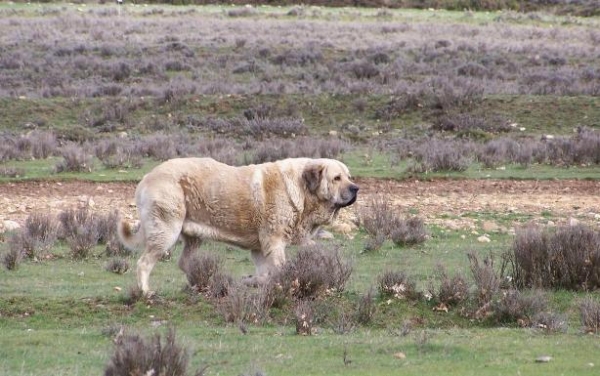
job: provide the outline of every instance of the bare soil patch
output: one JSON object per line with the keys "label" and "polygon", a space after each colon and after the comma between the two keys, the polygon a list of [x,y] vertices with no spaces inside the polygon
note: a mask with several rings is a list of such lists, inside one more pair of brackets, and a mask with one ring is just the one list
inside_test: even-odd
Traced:
{"label": "bare soil patch", "polygon": [[[600,182],[575,180],[537,181],[491,180],[468,180],[398,181],[374,179],[358,179],[361,188],[359,204],[366,205],[374,194],[387,194],[400,211],[421,215],[430,224],[434,223],[451,228],[467,228],[475,226],[474,214],[529,216],[546,220],[561,221],[575,220],[596,223],[600,222]],[[135,218],[134,194],[136,183],[98,183],[81,181],[59,182],[41,182],[0,183],[0,216],[5,220],[12,220],[22,224],[29,214],[35,212],[56,212],[82,205],[89,205],[92,209],[103,212],[118,210],[126,217]]]}

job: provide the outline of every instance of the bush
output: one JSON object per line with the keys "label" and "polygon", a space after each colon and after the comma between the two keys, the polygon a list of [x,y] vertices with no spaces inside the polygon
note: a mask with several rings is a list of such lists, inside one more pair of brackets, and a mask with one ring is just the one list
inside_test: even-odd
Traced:
{"label": "bush", "polygon": [[71,250],[72,257],[78,259],[83,259],[88,257],[90,252],[98,243],[101,236],[96,217],[86,206],[77,210],[71,209],[64,211],[59,214],[59,218],[63,228],[65,238]]}
{"label": "bush", "polygon": [[521,287],[554,288],[562,288],[572,290],[593,290],[600,287],[600,237],[600,233],[585,225],[558,227],[554,232],[544,231],[537,226],[528,226],[518,231],[509,256],[512,266],[513,279],[516,286]]}
{"label": "bush", "polygon": [[421,298],[421,293],[417,291],[416,284],[406,273],[399,271],[386,271],[378,277],[378,291],[382,297],[392,297],[398,299],[417,300]]}
{"label": "bush", "polygon": [[339,246],[334,247],[318,245],[314,245],[301,248],[293,259],[287,261],[280,272],[274,276],[272,282],[282,290],[286,296],[298,299],[307,299],[319,296],[328,291],[342,292],[352,273],[351,262],[343,257],[342,252]]}
{"label": "bush", "polygon": [[301,335],[311,335],[313,326],[314,318],[314,314],[311,302],[304,300],[297,301],[294,309],[294,313],[296,326],[296,334]]}
{"label": "bush", "polygon": [[391,232],[390,237],[393,242],[397,245],[403,246],[419,244],[425,242],[428,237],[428,233],[424,225],[424,221],[417,217],[412,217],[406,220],[398,220],[395,227]]}
{"label": "bush", "polygon": [[91,172],[93,167],[92,159],[85,149],[78,145],[73,143],[69,143],[62,148],[60,152],[63,160],[57,163],[54,170],[58,173],[65,172]]}
{"label": "bush", "polygon": [[473,250],[467,254],[470,263],[470,267],[476,287],[475,296],[478,306],[481,309],[487,310],[494,296],[496,296],[499,291],[501,278],[496,273],[492,256],[487,257],[480,263],[479,257]]}
{"label": "bush", "polygon": [[471,157],[470,157],[472,146],[464,142],[444,140],[434,138],[421,144],[415,151],[415,159],[418,164],[413,168],[415,172],[424,173],[444,171],[465,171],[471,165]]}
{"label": "bush", "polygon": [[10,244],[9,250],[4,253],[1,258],[2,263],[6,268],[8,270],[16,270],[19,266],[23,256],[22,252],[21,247],[14,247],[12,241]]}
{"label": "bush", "polygon": [[580,317],[584,332],[589,333],[600,333],[600,304],[598,301],[588,297],[581,302],[579,306],[580,313]]}
{"label": "bush", "polygon": [[390,201],[383,195],[376,195],[370,200],[369,204],[360,211],[360,217],[361,223],[366,232],[373,237],[384,235],[386,239],[390,235],[395,226],[398,221],[398,217],[394,210]]}
{"label": "bush", "polygon": [[202,293],[207,293],[210,288],[212,277],[220,273],[222,265],[222,260],[217,256],[213,254],[202,252],[202,253],[194,255],[188,262],[184,270],[190,287],[195,291]]}
{"label": "bush", "polygon": [[126,259],[118,258],[113,258],[106,264],[105,269],[110,272],[112,272],[118,274],[123,274],[129,270],[130,266],[129,267],[129,263]]}
{"label": "bush", "polygon": [[[159,375],[182,376],[187,375],[187,369],[189,360],[189,356],[186,350],[176,343],[176,334],[174,329],[171,327],[167,333],[164,343],[159,333],[150,340],[145,339],[137,334],[125,334],[116,338],[115,343],[115,350],[104,370],[104,376]],[[198,371],[195,375],[201,375],[203,371]]]}
{"label": "bush", "polygon": [[232,322],[243,323],[250,322],[256,324],[263,324],[269,319],[269,311],[273,304],[275,297],[273,285],[260,286],[258,290],[253,290],[243,286],[232,286],[229,290],[227,296],[217,301],[217,308],[227,322]]}
{"label": "bush", "polygon": [[412,217],[406,220],[399,217],[393,208],[390,201],[382,195],[378,195],[371,199],[370,203],[360,211],[360,216],[361,222],[364,228],[370,236],[365,246],[364,251],[378,250],[386,239],[390,238],[396,244],[401,246],[418,244],[424,242],[428,236],[423,220],[417,217]]}
{"label": "bush", "polygon": [[547,309],[548,302],[546,296],[540,290],[534,290],[527,294],[522,293],[517,290],[511,289],[504,294],[501,299],[493,303],[493,315],[496,321],[503,323],[517,323],[521,326],[531,326],[535,324],[534,318],[541,318],[540,314]]}
{"label": "bush", "polygon": [[47,214],[34,213],[29,215],[22,230],[10,238],[11,248],[20,248],[21,252],[28,257],[37,260],[50,250],[55,243],[58,237],[59,224],[56,218]]}
{"label": "bush", "polygon": [[375,292],[373,288],[371,288],[364,294],[359,298],[356,309],[356,320],[359,324],[366,325],[371,323],[377,307],[375,303]]}
{"label": "bush", "polygon": [[461,274],[456,274],[451,277],[448,274],[444,266],[439,264],[436,269],[437,278],[439,279],[440,285],[438,290],[432,287],[429,290],[430,295],[440,303],[449,307],[458,305],[469,299],[469,286],[465,277]]}

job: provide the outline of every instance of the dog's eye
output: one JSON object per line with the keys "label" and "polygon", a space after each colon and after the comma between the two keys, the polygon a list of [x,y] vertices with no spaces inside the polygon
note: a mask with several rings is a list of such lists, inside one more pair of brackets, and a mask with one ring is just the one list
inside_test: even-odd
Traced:
{"label": "dog's eye", "polygon": [[336,176],[335,176],[333,180],[336,181],[341,181],[341,177],[342,176],[338,175]]}

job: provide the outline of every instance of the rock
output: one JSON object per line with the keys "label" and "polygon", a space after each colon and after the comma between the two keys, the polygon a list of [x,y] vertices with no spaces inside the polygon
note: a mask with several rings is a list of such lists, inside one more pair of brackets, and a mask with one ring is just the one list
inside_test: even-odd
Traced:
{"label": "rock", "polygon": [[337,137],[338,136],[338,132],[334,130],[332,130],[328,132],[329,136]]}
{"label": "rock", "polygon": [[21,228],[20,224],[14,221],[10,220],[4,220],[2,226],[3,227],[5,232],[13,231],[17,230]]}
{"label": "rock", "polygon": [[490,238],[487,235],[483,235],[479,237],[478,236],[477,241],[483,243],[487,243],[491,242]]}
{"label": "rock", "polygon": [[547,363],[551,361],[552,359],[552,357],[548,356],[540,356],[534,361],[537,363]]}
{"label": "rock", "polygon": [[316,238],[321,239],[334,239],[334,237],[332,233],[328,231],[323,229],[319,229],[316,235]]}
{"label": "rock", "polygon": [[568,220],[568,226],[576,226],[580,224],[580,221],[575,218],[571,217]]}
{"label": "rock", "polygon": [[485,232],[497,232],[500,230],[500,226],[494,222],[492,221],[484,221],[482,224],[482,228],[484,231]]}
{"label": "rock", "polygon": [[406,359],[406,354],[402,352],[398,352],[394,354],[394,357],[397,359]]}

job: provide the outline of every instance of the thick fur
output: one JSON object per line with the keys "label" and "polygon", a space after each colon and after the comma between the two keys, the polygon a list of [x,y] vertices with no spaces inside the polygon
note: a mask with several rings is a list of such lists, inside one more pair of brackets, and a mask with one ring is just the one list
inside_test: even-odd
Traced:
{"label": "thick fur", "polygon": [[127,247],[136,248],[144,245],[144,251],[137,264],[137,283],[144,293],[149,294],[149,276],[157,260],[181,238],[185,245],[179,261],[180,267],[184,272],[195,249],[206,239],[221,241],[250,250],[256,269],[256,275],[244,281],[251,284],[262,283],[285,262],[285,249],[287,245],[307,242],[320,226],[331,222],[341,207],[351,205],[356,200],[358,188],[351,180],[348,168],[338,160],[300,158],[283,160],[271,163],[238,167],[229,166],[208,158],[182,158],[167,161],[158,166],[145,176],[137,187],[135,196],[139,217],[139,227],[136,231],[128,222],[120,221],[118,232],[121,240]]}

